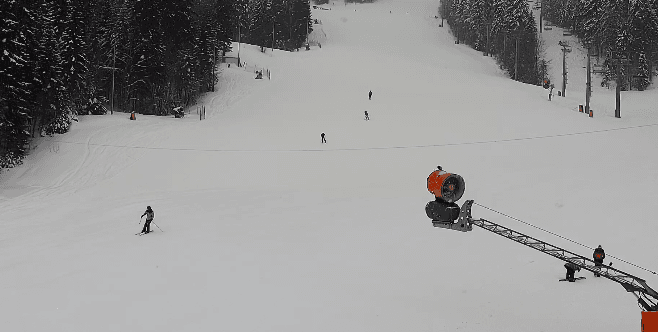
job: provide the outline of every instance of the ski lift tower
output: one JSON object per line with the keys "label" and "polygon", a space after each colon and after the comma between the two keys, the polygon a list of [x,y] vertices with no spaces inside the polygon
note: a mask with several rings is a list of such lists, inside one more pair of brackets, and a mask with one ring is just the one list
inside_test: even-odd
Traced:
{"label": "ski lift tower", "polygon": [[567,82],[567,76],[566,57],[566,53],[571,52],[571,47],[568,43],[567,41],[559,41],[558,45],[559,44],[562,48],[563,56],[563,72],[562,77],[563,75],[562,89],[561,93],[562,97],[565,97],[565,94]]}

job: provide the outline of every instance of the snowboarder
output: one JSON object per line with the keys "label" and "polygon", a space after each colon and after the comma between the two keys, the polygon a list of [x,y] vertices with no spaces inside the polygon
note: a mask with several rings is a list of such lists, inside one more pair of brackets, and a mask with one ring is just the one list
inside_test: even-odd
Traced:
{"label": "snowboarder", "polygon": [[326,133],[321,133],[321,135],[322,143],[326,143],[325,134]]}
{"label": "snowboarder", "polygon": [[151,232],[150,229],[150,225],[153,220],[154,216],[154,213],[150,206],[147,206],[147,208],[143,215],[141,217],[147,216],[146,219],[145,224],[142,230],[142,233],[147,233]]}
{"label": "snowboarder", "polygon": [[581,269],[579,266],[571,262],[567,262],[564,266],[566,269],[567,270],[566,275],[566,279],[570,282],[575,282],[575,278],[574,275],[576,271],[580,271]]}
{"label": "snowboarder", "polygon": [[365,120],[369,120],[369,116],[367,111],[363,112],[365,113]]}
{"label": "snowboarder", "polygon": [[371,100],[372,95],[372,91],[369,91],[369,100]]}
{"label": "snowboarder", "polygon": [[[603,261],[605,257],[605,255],[604,250],[603,250],[601,245],[600,245],[595,249],[594,250],[593,257],[595,264],[595,266],[604,266]],[[597,273],[593,274],[597,277],[600,277],[600,274]]]}

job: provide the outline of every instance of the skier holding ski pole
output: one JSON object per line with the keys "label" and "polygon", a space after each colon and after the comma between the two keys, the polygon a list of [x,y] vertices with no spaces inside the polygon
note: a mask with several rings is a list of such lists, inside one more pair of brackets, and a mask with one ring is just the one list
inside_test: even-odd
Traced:
{"label": "skier holding ski pole", "polygon": [[146,215],[146,221],[141,233],[146,233],[144,234],[151,232],[150,229],[150,223],[153,221],[154,217],[154,213],[150,206],[147,206],[147,208],[143,215],[140,218],[140,223],[142,218]]}

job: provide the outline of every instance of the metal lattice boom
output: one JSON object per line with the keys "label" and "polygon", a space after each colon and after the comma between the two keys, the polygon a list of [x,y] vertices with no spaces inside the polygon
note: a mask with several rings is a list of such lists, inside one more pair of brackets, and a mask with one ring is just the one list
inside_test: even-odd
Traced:
{"label": "metal lattice boom", "polygon": [[[648,311],[658,311],[658,293],[647,285],[645,280],[617,269],[610,266],[602,265],[597,266],[593,260],[558,247],[524,234],[520,233],[509,228],[484,219],[473,219],[471,215],[471,208],[474,200],[467,200],[461,208],[459,217],[456,222],[432,222],[435,227],[451,229],[466,232],[472,230],[474,225],[557,258],[564,261],[573,263],[581,268],[603,276],[622,285],[628,292],[632,292],[637,297],[640,304]],[[641,298],[642,294],[648,301],[654,303],[648,303]]]}

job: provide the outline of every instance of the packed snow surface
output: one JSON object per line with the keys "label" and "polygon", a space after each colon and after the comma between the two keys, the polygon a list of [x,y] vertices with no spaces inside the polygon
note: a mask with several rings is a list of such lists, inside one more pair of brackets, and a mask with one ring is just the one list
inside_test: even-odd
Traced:
{"label": "packed snow surface", "polygon": [[[613,281],[580,271],[587,279],[572,283],[557,282],[565,276],[564,262],[479,228],[467,233],[434,228],[423,208],[433,197],[426,189],[426,178],[438,165],[466,179],[465,198],[514,218],[475,205],[472,216],[496,222],[588,257],[601,244],[613,266],[644,279],[658,288],[656,253],[658,249],[658,150],[657,90],[622,92],[622,119],[614,118],[614,91],[599,87],[593,94],[593,119],[576,111],[584,101],[584,64],[574,48],[567,96],[548,101],[546,89],[506,79],[492,58],[454,41],[447,25],[440,29],[436,0],[380,0],[374,4],[355,5],[334,1],[312,15],[322,21],[322,46],[290,53],[241,44],[240,55],[246,67],[220,65],[221,77],[215,92],[204,95],[183,119],[140,115],[132,122],[125,113],[80,117],[67,134],[36,140],[24,165],[0,174],[0,325],[3,331],[225,331],[237,332],[384,331],[544,332],[587,331],[614,332],[639,330],[641,313],[633,296]],[[140,217],[148,204],[155,210],[154,233],[138,237]],[[546,53],[561,70],[561,54],[551,42]],[[271,71],[271,79],[254,80],[256,67]],[[207,118],[200,121],[196,109],[206,107]],[[525,222],[564,237],[553,236]],[[551,78],[560,90],[559,76]]]}

